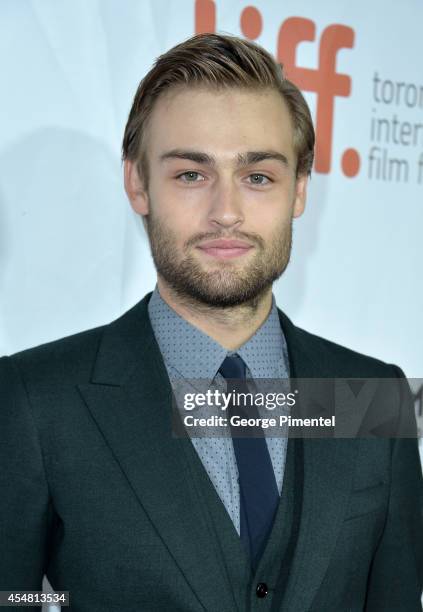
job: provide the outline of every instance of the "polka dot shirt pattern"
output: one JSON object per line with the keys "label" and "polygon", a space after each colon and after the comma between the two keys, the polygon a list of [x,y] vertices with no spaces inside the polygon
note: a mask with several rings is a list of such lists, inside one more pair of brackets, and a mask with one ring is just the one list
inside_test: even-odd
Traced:
{"label": "polka dot shirt pattern", "polygon": [[[222,386],[223,379],[218,371],[225,357],[236,352],[245,361],[247,368],[247,378],[258,379],[289,378],[289,366],[286,342],[281,328],[275,300],[273,295],[271,310],[266,320],[253,336],[236,351],[229,351],[203,332],[178,315],[162,298],[156,286],[148,305],[150,321],[172,385],[177,385],[177,381],[201,379]],[[239,534],[240,530],[240,514],[238,472],[231,437],[192,437],[191,441],[199,456],[207,473]],[[280,437],[266,438],[278,488],[281,494],[286,455],[287,438]]]}

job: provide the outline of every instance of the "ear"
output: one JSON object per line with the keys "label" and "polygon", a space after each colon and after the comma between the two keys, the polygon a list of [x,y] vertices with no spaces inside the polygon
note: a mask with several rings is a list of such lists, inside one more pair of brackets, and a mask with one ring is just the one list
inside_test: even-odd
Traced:
{"label": "ear", "polygon": [[304,211],[306,202],[307,187],[308,183],[308,176],[306,174],[298,176],[295,184],[295,191],[293,211],[293,217],[296,218],[302,215]]}
{"label": "ear", "polygon": [[149,214],[149,206],[148,195],[144,188],[143,183],[139,175],[136,162],[127,159],[124,162],[124,184],[125,190],[132,207],[136,213],[144,216]]}

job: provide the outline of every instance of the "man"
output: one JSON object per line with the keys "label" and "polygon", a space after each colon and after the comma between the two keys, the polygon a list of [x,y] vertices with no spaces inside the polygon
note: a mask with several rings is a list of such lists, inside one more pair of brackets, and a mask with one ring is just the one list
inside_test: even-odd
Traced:
{"label": "man", "polygon": [[398,431],[408,398],[399,368],[364,356],[300,330],[275,305],[271,285],[283,272],[290,257],[292,220],[304,212],[307,183],[313,160],[314,136],[310,113],[301,94],[283,75],[271,56],[257,45],[233,37],[208,34],[193,37],[160,57],[137,90],[124,135],[125,188],[132,206],[145,223],[157,272],[157,288],[113,323],[0,360],[1,410],[1,532],[0,590],[39,590],[44,573],[56,590],[70,591],[71,609],[79,611],[216,611],[277,610],[289,612],[324,611],[419,611],[423,570],[421,506],[422,483],[416,438],[311,439],[253,436],[192,437],[174,434],[172,423],[172,385],[182,380],[238,381],[241,387],[250,379],[319,378],[352,378],[397,379],[389,399]]}

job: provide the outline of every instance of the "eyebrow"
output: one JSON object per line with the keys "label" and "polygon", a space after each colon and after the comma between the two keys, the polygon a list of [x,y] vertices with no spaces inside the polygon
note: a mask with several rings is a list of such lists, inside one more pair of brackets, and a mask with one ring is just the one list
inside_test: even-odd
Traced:
{"label": "eyebrow", "polygon": [[[289,163],[287,157],[283,154],[276,151],[271,150],[267,151],[251,151],[244,153],[238,153],[236,165],[240,168],[244,167],[267,160],[275,160],[281,162],[285,167],[289,167]],[[174,149],[163,153],[160,157],[160,161],[163,161],[175,159],[180,159],[192,161],[199,164],[207,165],[212,167],[216,167],[216,158],[208,153],[192,150]]]}

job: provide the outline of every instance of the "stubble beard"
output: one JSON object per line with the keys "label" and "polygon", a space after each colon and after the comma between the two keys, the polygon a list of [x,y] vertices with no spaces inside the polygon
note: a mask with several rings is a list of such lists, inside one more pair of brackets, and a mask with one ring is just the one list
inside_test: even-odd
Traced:
{"label": "stubble beard", "polygon": [[274,231],[272,238],[267,245],[258,234],[242,232],[231,232],[230,238],[250,241],[255,246],[255,252],[248,262],[243,265],[232,260],[219,260],[207,271],[190,251],[202,241],[230,237],[219,232],[195,234],[183,246],[184,257],[179,255],[175,233],[161,220],[151,213],[146,218],[146,227],[149,238],[151,251],[157,272],[180,299],[193,305],[223,309],[248,305],[255,309],[260,299],[283,273],[289,262],[292,245],[292,218]]}

